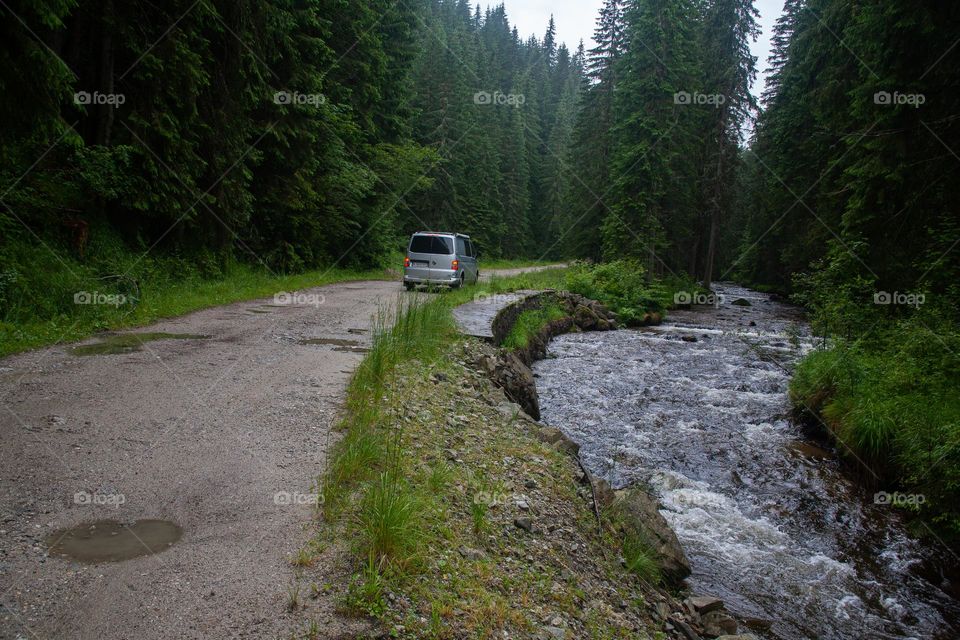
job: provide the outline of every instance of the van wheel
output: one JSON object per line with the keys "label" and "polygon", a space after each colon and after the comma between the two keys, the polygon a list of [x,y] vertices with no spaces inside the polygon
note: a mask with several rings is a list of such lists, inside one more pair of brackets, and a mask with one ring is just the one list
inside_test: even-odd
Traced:
{"label": "van wheel", "polygon": [[461,275],[457,283],[451,286],[451,288],[456,289],[458,289],[464,286],[465,280],[465,274],[461,273]]}
{"label": "van wheel", "polygon": [[403,285],[407,292],[408,291],[413,291],[415,287],[414,283],[404,282]]}

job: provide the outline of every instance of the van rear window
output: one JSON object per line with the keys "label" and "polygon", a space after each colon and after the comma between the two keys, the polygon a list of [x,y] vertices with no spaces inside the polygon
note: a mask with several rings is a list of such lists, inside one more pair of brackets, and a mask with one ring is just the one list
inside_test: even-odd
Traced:
{"label": "van rear window", "polygon": [[452,242],[450,238],[439,236],[430,236],[418,235],[412,237],[409,249],[410,253],[420,253],[446,255],[453,254]]}

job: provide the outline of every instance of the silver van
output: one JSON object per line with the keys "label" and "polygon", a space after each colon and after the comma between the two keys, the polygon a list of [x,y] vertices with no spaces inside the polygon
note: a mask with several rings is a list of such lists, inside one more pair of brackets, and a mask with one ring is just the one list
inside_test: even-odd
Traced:
{"label": "silver van", "polygon": [[470,283],[476,283],[479,277],[479,273],[476,250],[469,236],[457,233],[437,232],[416,232],[411,237],[404,263],[403,284],[408,291],[419,285],[426,285],[430,286],[443,285],[457,288]]}

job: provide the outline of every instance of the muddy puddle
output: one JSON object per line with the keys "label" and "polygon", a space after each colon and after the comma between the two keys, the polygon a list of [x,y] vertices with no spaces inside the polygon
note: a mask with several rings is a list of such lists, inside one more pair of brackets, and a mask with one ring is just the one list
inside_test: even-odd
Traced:
{"label": "muddy puddle", "polygon": [[150,555],[164,551],[178,541],[182,535],[182,529],[174,523],[163,520],[143,519],[130,524],[126,524],[111,520],[82,523],[72,528],[55,532],[49,535],[46,540],[49,555],[67,558],[85,563],[117,562],[145,555]]}
{"label": "muddy puddle", "polygon": [[135,333],[115,334],[103,338],[98,342],[71,348],[70,353],[76,356],[88,356],[110,354],[122,354],[142,351],[144,343],[161,340],[198,340],[209,339],[208,335],[188,334],[179,334],[159,332],[151,332],[147,333]]}

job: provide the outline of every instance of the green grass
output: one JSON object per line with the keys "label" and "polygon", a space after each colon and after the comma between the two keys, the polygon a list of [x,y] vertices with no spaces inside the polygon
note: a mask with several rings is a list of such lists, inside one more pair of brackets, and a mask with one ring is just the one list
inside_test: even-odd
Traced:
{"label": "green grass", "polygon": [[[289,292],[348,280],[383,279],[388,277],[381,268],[363,271],[343,269],[326,269],[291,275],[273,275],[264,269],[234,263],[214,277],[204,278],[194,272],[180,279],[174,272],[153,272],[138,280],[139,294],[125,280],[107,281],[92,277],[75,278],[60,269],[47,278],[36,278],[27,292],[9,293],[7,302],[0,308],[0,357],[22,351],[52,344],[77,341],[103,330],[115,330],[146,325],[161,319],[178,316],[201,309],[241,301],[269,297],[279,292]],[[118,305],[96,304],[74,304],[74,295],[80,292],[95,292],[111,295],[125,295],[129,301]]]}
{"label": "green grass", "polygon": [[[370,559],[377,571],[377,582],[385,575],[413,571],[417,563],[418,543],[422,535],[424,514],[436,508],[437,489],[448,482],[450,473],[444,462],[439,464],[419,483],[409,480],[417,475],[410,459],[404,452],[405,433],[402,423],[396,423],[391,417],[401,399],[388,395],[389,388],[398,366],[416,360],[424,365],[439,364],[445,349],[457,339],[457,333],[451,309],[476,297],[526,288],[551,288],[563,281],[563,270],[550,270],[506,278],[494,278],[480,285],[428,296],[399,296],[393,306],[381,308],[374,322],[371,348],[349,382],[345,416],[338,428],[344,433],[320,482],[324,519],[333,526],[345,516],[356,536],[354,550],[359,557]],[[368,610],[378,606],[376,602],[363,597],[380,593],[376,585],[368,584],[374,577],[364,574],[353,590],[351,607]]]}
{"label": "green grass", "polygon": [[[556,490],[569,504],[579,504],[571,459],[528,435],[519,442],[515,425],[477,450],[457,451],[468,458],[448,465],[446,447],[453,445],[463,432],[482,428],[486,435],[495,426],[475,412],[485,411],[503,419],[489,404],[447,387],[436,405],[416,400],[439,393],[430,378],[442,372],[447,381],[470,377],[453,355],[461,339],[456,333],[450,309],[478,297],[521,289],[561,288],[565,278],[564,270],[553,270],[495,279],[480,286],[425,296],[401,296],[391,308],[383,308],[374,322],[372,347],[349,383],[346,410],[338,429],[343,432],[321,481],[326,536],[331,540],[348,540],[356,566],[344,603],[349,611],[377,616],[390,624],[403,623],[409,637],[453,637],[452,624],[469,637],[487,637],[499,629],[521,629],[532,634],[528,621],[516,609],[537,600],[574,612],[579,606],[565,585],[556,586],[556,574],[502,571],[504,556],[513,554],[492,533],[505,525],[502,505],[499,512],[477,498],[477,491],[507,496],[508,489],[499,478],[487,478],[489,457],[506,456],[533,462],[555,478]],[[632,540],[620,539],[608,523],[602,548],[622,549],[630,571],[646,584],[656,582],[656,567],[648,548]],[[405,594],[418,606],[404,617],[385,602],[385,592]],[[621,583],[626,578],[613,553],[608,557],[598,549],[591,559],[605,564]],[[579,503],[585,531],[595,534],[595,522],[587,504]],[[482,549],[483,558],[469,560],[457,551],[465,547]],[[467,424],[451,420],[451,402],[471,421]],[[551,588],[562,590],[563,598],[551,594]],[[598,628],[608,629],[608,623],[598,620]],[[454,619],[457,608],[464,612]],[[541,317],[552,317],[548,309]]]}
{"label": "green grass", "polygon": [[699,289],[693,282],[673,278],[648,282],[643,265],[633,260],[619,260],[612,262],[596,264],[575,262],[567,271],[564,287],[570,291],[601,302],[617,313],[620,323],[627,326],[635,326],[658,323],[664,312],[673,306],[676,293],[683,291],[691,294]]}
{"label": "green grass", "polygon": [[566,312],[557,303],[550,303],[540,308],[527,310],[520,313],[513,326],[501,345],[504,348],[513,350],[526,348],[532,338],[551,322],[566,317]]}
{"label": "green grass", "polygon": [[830,348],[813,351],[799,364],[790,388],[791,399],[799,411],[821,424],[837,443],[839,450],[877,490],[892,492],[896,490],[925,496],[922,504],[908,506],[943,536],[960,539],[960,358],[960,333],[949,327],[937,327],[936,333],[920,322],[905,321],[856,343],[838,342]]}
{"label": "green grass", "polygon": [[656,584],[660,579],[660,572],[656,560],[656,553],[646,542],[634,534],[629,533],[624,536],[622,543],[623,556],[627,570],[649,583]]}
{"label": "green grass", "polygon": [[536,266],[557,265],[556,261],[533,260],[527,259],[503,259],[505,258],[490,259],[480,258],[479,263],[481,272],[496,269],[512,269]]}

